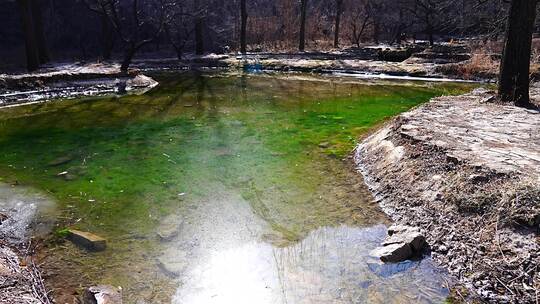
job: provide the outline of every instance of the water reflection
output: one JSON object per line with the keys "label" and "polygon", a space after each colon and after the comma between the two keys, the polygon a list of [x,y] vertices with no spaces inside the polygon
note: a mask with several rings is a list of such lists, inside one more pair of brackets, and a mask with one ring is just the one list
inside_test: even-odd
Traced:
{"label": "water reflection", "polygon": [[446,292],[442,285],[442,276],[433,269],[429,259],[417,262],[408,262],[404,264],[383,265],[369,255],[370,251],[377,246],[386,234],[385,226],[380,225],[368,228],[354,228],[343,226],[335,228],[326,227],[313,231],[301,242],[286,248],[277,248],[265,243],[253,242],[234,248],[216,251],[207,258],[194,265],[187,272],[173,300],[175,304],[203,304],[217,303],[222,304],[285,303],[435,303],[444,301]]}

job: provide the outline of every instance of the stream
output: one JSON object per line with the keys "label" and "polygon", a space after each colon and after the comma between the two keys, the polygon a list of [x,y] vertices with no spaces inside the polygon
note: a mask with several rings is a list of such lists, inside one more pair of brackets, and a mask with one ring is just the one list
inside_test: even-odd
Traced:
{"label": "stream", "polygon": [[[3,188],[28,189],[39,193],[15,201],[36,205],[46,201],[46,212],[38,218],[50,231],[41,254],[45,278],[58,303],[71,303],[75,294],[87,286],[106,284],[122,287],[125,303],[222,304],[269,303],[443,303],[448,295],[445,273],[433,265],[431,259],[384,265],[368,254],[383,241],[390,221],[377,205],[349,158],[358,140],[376,125],[435,96],[462,93],[474,88],[475,84],[357,79],[299,74],[186,73],[152,75],[161,85],[144,95],[82,98],[0,109],[0,200],[13,201]],[[102,252],[88,252],[61,237],[66,227],[92,232],[107,239],[107,249]],[[24,190],[11,190],[17,198]]]}

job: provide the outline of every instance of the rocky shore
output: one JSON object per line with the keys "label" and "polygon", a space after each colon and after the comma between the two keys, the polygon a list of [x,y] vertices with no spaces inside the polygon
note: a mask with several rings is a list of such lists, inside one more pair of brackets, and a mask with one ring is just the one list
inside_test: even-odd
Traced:
{"label": "rocky shore", "polygon": [[397,223],[419,227],[425,236],[434,260],[444,267],[465,286],[465,290],[457,290],[456,299],[465,302],[475,298],[492,303],[538,303],[540,284],[539,266],[540,262],[539,244],[540,214],[540,112],[495,103],[494,92],[479,89],[469,94],[457,97],[440,97],[394,119],[362,142],[356,150],[355,160],[372,191],[384,209]]}
{"label": "rocky shore", "polygon": [[[181,60],[175,58],[134,60],[129,73],[122,73],[118,63],[66,63],[51,64],[33,73],[0,74],[0,107],[57,99],[102,95],[116,95],[144,93],[156,86],[157,82],[142,73],[153,72],[193,70],[213,70],[217,69],[252,72],[274,71],[287,72],[299,72],[323,74],[345,73],[353,76],[368,77],[409,77],[421,80],[459,80],[461,75],[448,72],[457,69],[443,68],[465,62],[471,58],[470,49],[463,44],[444,44],[432,47],[420,44],[412,44],[401,47],[381,46],[371,46],[328,52],[274,53],[257,52],[245,55],[225,54],[221,55],[211,54],[203,56],[187,56]],[[492,78],[477,77],[472,80],[486,81]]]}
{"label": "rocky shore", "polygon": [[34,73],[10,74],[0,74],[0,107],[37,102],[53,99],[71,98],[109,94],[144,93],[159,84],[151,78],[134,70],[127,74],[121,73],[119,64],[106,63],[82,64],[76,63],[74,64],[58,64],[47,66]]}
{"label": "rocky shore", "polygon": [[39,244],[37,240],[50,233],[54,220],[56,212],[55,204],[46,194],[15,184],[0,183],[0,304],[7,304],[34,303],[45,304],[52,303],[39,268],[36,256]]}
{"label": "rocky shore", "polygon": [[41,278],[37,269],[33,264],[28,265],[26,259],[22,260],[19,257],[26,255],[5,244],[0,244],[0,303],[5,304],[13,304],[26,303],[37,304],[48,303],[46,294]]}

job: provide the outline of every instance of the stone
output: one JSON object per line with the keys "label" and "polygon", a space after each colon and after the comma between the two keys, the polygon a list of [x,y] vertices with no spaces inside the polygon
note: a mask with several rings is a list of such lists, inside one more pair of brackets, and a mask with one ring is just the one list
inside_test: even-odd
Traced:
{"label": "stone", "polygon": [[73,158],[72,156],[63,156],[55,159],[48,163],[48,166],[53,167],[58,166],[69,163],[70,162],[74,159]]}
{"label": "stone", "polygon": [[82,300],[82,304],[122,304],[122,292],[121,288],[117,288],[112,286],[106,285],[97,285],[99,286],[94,286],[87,288],[84,292]]}
{"label": "stone", "polygon": [[177,215],[169,215],[162,220],[157,230],[157,235],[161,241],[168,242],[175,238],[178,235],[183,224],[183,220]]}
{"label": "stone", "polygon": [[325,149],[330,147],[330,143],[326,142],[323,142],[318,145],[321,149],[322,148]]}
{"label": "stone", "polygon": [[75,244],[79,246],[83,247],[91,251],[102,251],[106,249],[106,240],[103,238],[94,234],[73,229],[69,229],[68,233],[67,238]]}
{"label": "stone", "polygon": [[164,274],[172,278],[175,278],[180,276],[184,273],[188,266],[188,260],[186,252],[180,249],[171,248],[164,251],[162,255],[157,258],[157,264]]}
{"label": "stone", "polygon": [[389,228],[388,231],[389,236],[385,239],[381,246],[371,252],[372,256],[380,258],[381,261],[389,263],[398,263],[412,258],[421,255],[426,245],[425,237],[421,233],[419,228],[401,225],[394,225]]}
{"label": "stone", "polygon": [[383,243],[383,246],[391,245],[396,244],[405,243],[411,246],[414,253],[420,253],[424,249],[425,243],[425,238],[420,232],[413,229],[405,230],[387,237]]}
{"label": "stone", "polygon": [[371,253],[372,256],[380,258],[380,260],[386,263],[396,263],[404,261],[412,257],[413,253],[410,245],[406,243],[397,243],[393,244],[387,245],[374,249]]}

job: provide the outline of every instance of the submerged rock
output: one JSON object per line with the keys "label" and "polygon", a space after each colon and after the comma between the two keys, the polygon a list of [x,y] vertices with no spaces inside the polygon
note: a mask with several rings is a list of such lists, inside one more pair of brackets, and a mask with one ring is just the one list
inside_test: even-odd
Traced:
{"label": "submerged rock", "polygon": [[177,215],[169,215],[162,220],[157,230],[157,235],[161,241],[167,242],[172,240],[178,235],[183,224],[182,218]]}
{"label": "submerged rock", "polygon": [[381,277],[385,278],[389,278],[395,275],[406,271],[412,268],[417,266],[419,262],[405,261],[404,262],[392,263],[383,263],[379,262],[375,263],[367,263],[368,268],[374,273]]}
{"label": "submerged rock", "polygon": [[98,286],[93,286],[86,289],[83,296],[82,304],[122,304],[122,292],[121,288],[117,288],[112,286],[106,285],[100,285]]}
{"label": "submerged rock", "polygon": [[169,248],[171,249],[166,250],[162,255],[157,258],[157,264],[164,274],[170,277],[175,278],[181,276],[185,271],[189,265],[187,253],[183,250],[174,248]]}
{"label": "submerged rock", "polygon": [[408,226],[396,225],[389,228],[388,231],[389,236],[385,240],[382,245],[371,252],[371,255],[380,258],[382,262],[396,263],[404,261],[421,255],[424,250],[426,245],[425,238],[421,233],[418,228]]}
{"label": "submerged rock", "polygon": [[55,159],[49,162],[47,165],[51,167],[59,166],[71,162],[73,159],[73,157],[68,155],[64,156],[62,156]]}
{"label": "submerged rock", "polygon": [[321,148],[325,149],[330,147],[330,143],[326,142],[322,142],[317,145]]}
{"label": "submerged rock", "polygon": [[69,232],[67,238],[74,243],[87,249],[93,251],[102,251],[106,249],[106,240],[103,238],[94,234],[87,232],[80,231],[73,229],[69,229]]}

